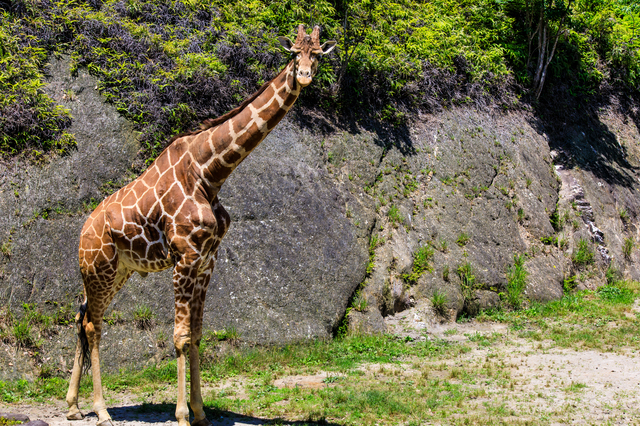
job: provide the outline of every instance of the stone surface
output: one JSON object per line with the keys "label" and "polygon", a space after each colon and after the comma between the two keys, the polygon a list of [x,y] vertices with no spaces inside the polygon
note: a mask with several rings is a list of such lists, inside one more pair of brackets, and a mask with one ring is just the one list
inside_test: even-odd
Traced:
{"label": "stone surface", "polygon": [[30,422],[30,420],[28,416],[23,414],[9,413],[0,413],[0,419],[3,419],[7,421],[15,421],[23,423]]}
{"label": "stone surface", "polygon": [[[231,228],[222,242],[204,313],[207,330],[233,330],[247,343],[276,344],[311,338],[329,338],[338,330],[356,288],[369,305],[362,313],[351,310],[348,326],[352,332],[387,333],[395,321],[414,321],[413,313],[437,293],[444,295],[452,320],[470,306],[477,310],[499,306],[498,293],[506,290],[507,272],[516,254],[526,254],[527,283],[524,298],[542,302],[563,297],[563,280],[575,276],[580,289],[604,284],[604,271],[613,264],[625,278],[640,279],[639,255],[635,249],[627,257],[622,253],[625,240],[636,237],[640,203],[637,168],[640,163],[640,134],[634,124],[610,112],[594,118],[607,125],[591,127],[575,122],[549,133],[527,113],[497,114],[460,109],[417,118],[413,123],[386,127],[333,120],[296,107],[229,179],[218,196],[232,218]],[[129,171],[139,149],[132,127],[98,96],[95,80],[81,69],[77,77],[68,76],[68,58],[51,62],[49,93],[71,110],[78,147],[76,152],[38,166],[19,161],[0,164],[0,245],[6,244],[0,259],[0,303],[20,317],[23,303],[31,303],[50,315],[63,308],[73,311],[83,297],[77,262],[78,233],[93,204],[134,177]],[[102,345],[105,370],[142,365],[172,356],[173,295],[170,270],[143,278],[135,274],[118,294],[106,315],[109,319]],[[64,373],[69,370],[75,343],[74,329],[62,326],[42,339],[49,363]],[[6,351],[0,354],[3,376],[33,379],[35,373],[18,369],[15,363],[30,356]],[[595,254],[593,264],[577,265],[571,259],[581,238],[589,241]],[[134,309],[145,306],[153,310],[155,327],[139,331],[132,320]],[[427,269],[413,280],[415,252],[428,245],[434,248]],[[459,269],[469,264],[474,288],[465,292]],[[62,93],[71,87],[77,93],[73,101],[64,100]],[[556,210],[560,219],[555,230],[550,219]],[[475,293],[473,305],[464,300]]]}

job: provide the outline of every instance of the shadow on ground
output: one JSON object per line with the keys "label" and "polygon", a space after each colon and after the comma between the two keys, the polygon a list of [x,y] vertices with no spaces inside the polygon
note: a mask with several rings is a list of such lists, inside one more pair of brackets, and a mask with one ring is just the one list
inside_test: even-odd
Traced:
{"label": "shadow on ground", "polygon": [[[175,404],[163,403],[142,403],[144,404],[116,407],[109,407],[109,413],[115,422],[139,423],[155,424],[169,422],[176,422],[174,413],[175,411]],[[305,421],[287,421],[281,418],[275,418],[269,419],[246,416],[229,411],[209,408],[205,407],[205,413],[213,426],[239,426],[262,425],[296,425],[300,426],[307,425],[321,425],[338,426],[337,423],[328,422],[324,420],[314,421],[309,420]],[[95,413],[91,412],[86,415],[87,418],[96,418]]]}

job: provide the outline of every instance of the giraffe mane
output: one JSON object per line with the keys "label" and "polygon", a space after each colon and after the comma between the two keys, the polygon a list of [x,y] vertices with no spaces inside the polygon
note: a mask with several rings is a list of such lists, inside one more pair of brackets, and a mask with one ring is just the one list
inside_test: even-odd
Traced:
{"label": "giraffe mane", "polygon": [[216,118],[212,118],[206,119],[200,124],[198,129],[178,134],[174,136],[169,140],[169,144],[182,137],[196,135],[204,131],[212,128],[223,123],[239,114],[245,107],[251,103],[267,89],[273,80],[273,79],[265,83],[253,94],[242,102],[239,106]]}

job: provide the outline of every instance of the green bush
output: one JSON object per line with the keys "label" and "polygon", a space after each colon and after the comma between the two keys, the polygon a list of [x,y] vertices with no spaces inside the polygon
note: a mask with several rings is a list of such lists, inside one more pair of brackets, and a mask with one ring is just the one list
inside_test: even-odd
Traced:
{"label": "green bush", "polygon": [[[141,131],[145,158],[152,159],[162,150],[171,135],[191,128],[205,118],[217,116],[234,107],[276,73],[289,59],[276,40],[277,35],[293,37],[298,23],[323,26],[322,39],[337,39],[338,49],[322,61],[313,85],[302,93],[301,104],[328,110],[356,111],[362,115],[401,124],[406,112],[418,109],[429,111],[452,105],[479,104],[511,108],[521,96],[522,88],[531,88],[537,48],[528,42],[537,27],[537,17],[528,24],[525,16],[542,1],[504,0],[355,0],[334,2],[327,0],[216,0],[209,2],[198,0],[110,0],[89,2],[24,0],[8,11],[0,8],[0,154],[67,152],[76,144],[73,136],[66,131],[70,123],[69,112],[43,92],[45,62],[50,56],[68,52],[73,60],[73,72],[83,67],[99,79],[98,90]],[[623,85],[635,94],[640,83],[640,5],[629,0],[575,1],[571,3],[544,1],[549,34],[561,34],[548,75],[575,94],[595,94],[603,87]]]}

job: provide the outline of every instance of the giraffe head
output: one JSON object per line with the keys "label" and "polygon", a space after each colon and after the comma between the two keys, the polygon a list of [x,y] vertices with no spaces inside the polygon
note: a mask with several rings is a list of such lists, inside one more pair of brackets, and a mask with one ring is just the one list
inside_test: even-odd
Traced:
{"label": "giraffe head", "polygon": [[317,71],[318,60],[322,55],[327,54],[333,50],[337,42],[333,40],[327,41],[321,46],[319,40],[320,28],[315,26],[311,35],[306,34],[304,25],[300,24],[298,28],[298,33],[295,43],[286,37],[278,37],[281,44],[285,49],[295,55],[295,68],[297,72],[296,77],[297,82],[303,87],[310,84]]}

